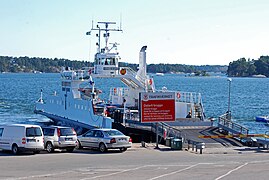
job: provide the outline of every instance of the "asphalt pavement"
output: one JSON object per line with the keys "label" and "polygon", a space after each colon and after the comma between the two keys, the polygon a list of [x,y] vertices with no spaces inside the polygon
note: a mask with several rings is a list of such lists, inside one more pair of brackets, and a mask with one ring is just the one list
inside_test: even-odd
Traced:
{"label": "asphalt pavement", "polygon": [[7,152],[0,152],[0,179],[11,179],[15,180],[24,179],[75,179],[79,180],[96,179],[128,179],[132,180],[177,179],[197,179],[201,180],[206,179],[235,179],[239,180],[252,179],[268,179],[269,151],[266,149],[260,149],[253,147],[248,147],[208,148],[204,149],[203,154],[184,148],[181,150],[174,150],[161,144],[157,150],[154,143],[146,143],[144,148],[138,142],[125,152],[121,153],[116,150],[109,151],[105,153],[101,153],[97,151],[88,149],[76,150],[72,153],[58,151],[50,154],[44,151],[39,154],[26,153],[15,156]]}

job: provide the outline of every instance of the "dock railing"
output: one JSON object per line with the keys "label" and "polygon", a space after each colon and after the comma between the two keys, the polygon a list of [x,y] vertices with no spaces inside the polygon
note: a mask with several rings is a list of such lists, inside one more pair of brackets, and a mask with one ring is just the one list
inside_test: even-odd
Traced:
{"label": "dock railing", "polygon": [[[184,138],[184,136],[181,131],[181,130],[175,128],[163,122],[161,122],[159,127],[163,128],[162,129],[162,137],[165,139],[167,137],[182,138]],[[164,133],[165,135],[166,137],[164,137]],[[166,133],[163,132],[166,131]]]}
{"label": "dock railing", "polygon": [[243,126],[231,121],[229,117],[230,115],[230,113],[226,113],[224,114],[220,116],[219,115],[218,123],[218,127],[219,127],[228,132],[234,134],[247,134],[245,135],[249,134],[249,129],[248,129]]}

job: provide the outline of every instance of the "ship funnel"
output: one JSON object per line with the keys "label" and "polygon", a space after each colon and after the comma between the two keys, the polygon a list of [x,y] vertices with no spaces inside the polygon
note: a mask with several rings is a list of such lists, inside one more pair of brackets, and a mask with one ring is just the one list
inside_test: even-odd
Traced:
{"label": "ship funnel", "polygon": [[146,52],[147,46],[143,46],[140,51],[139,56],[139,69],[137,73],[138,76],[142,77],[146,77],[147,72],[146,71],[147,68],[146,65],[147,67],[146,62]]}

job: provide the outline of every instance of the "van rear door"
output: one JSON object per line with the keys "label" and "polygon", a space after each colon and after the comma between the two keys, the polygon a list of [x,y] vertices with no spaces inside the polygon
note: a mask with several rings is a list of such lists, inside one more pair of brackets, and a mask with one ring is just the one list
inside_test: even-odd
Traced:
{"label": "van rear door", "polygon": [[25,143],[23,140],[23,142],[26,146],[28,148],[41,148],[39,147],[43,146],[43,136],[42,131],[40,127],[26,127],[26,136]]}

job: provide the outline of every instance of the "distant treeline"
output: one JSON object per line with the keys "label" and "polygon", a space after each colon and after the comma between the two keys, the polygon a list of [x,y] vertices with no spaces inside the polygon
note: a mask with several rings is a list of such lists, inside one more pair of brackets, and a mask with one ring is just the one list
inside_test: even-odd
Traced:
{"label": "distant treeline", "polygon": [[267,77],[269,77],[269,56],[259,56],[261,57],[257,60],[252,59],[251,61],[250,59],[246,60],[245,58],[241,58],[235,61],[229,63],[228,69],[227,71],[227,75],[231,77],[249,77],[255,75],[264,75]]}
{"label": "distant treeline", "polygon": [[[171,72],[175,73],[179,72],[188,73],[199,73],[203,74],[203,72],[217,72],[226,73],[228,68],[227,66],[215,65],[208,65],[196,66],[192,65],[176,64],[164,64],[160,63],[162,64],[148,64],[147,67],[147,72],[152,73],[171,73]],[[135,64],[128,64],[128,66],[134,69],[137,69],[139,65]]]}
{"label": "distant treeline", "polygon": [[79,69],[83,67],[91,66],[91,63],[86,61],[72,61],[67,59],[63,59],[53,58],[55,59],[46,58],[32,57],[34,58],[24,57],[16,57],[0,56],[0,72],[15,72],[13,73],[20,72],[32,72],[36,71],[48,73],[60,72],[63,66],[64,67],[70,67],[74,69]]}
{"label": "distant treeline", "polygon": [[[53,58],[55,59],[48,58],[44,58],[32,57],[34,58],[26,57],[18,57],[0,56],[0,72],[34,72],[36,71],[48,73],[53,72],[60,72],[62,67],[70,67],[73,69],[79,69],[85,67],[93,66],[93,62],[83,61],[78,61],[76,60],[72,61],[67,59],[63,59]],[[147,72],[152,73],[171,73],[171,72],[175,73],[179,72],[188,73],[205,74],[205,72],[218,72],[227,73],[227,66],[216,65],[212,66],[208,65],[198,66],[189,65],[175,64],[147,64]],[[135,70],[139,69],[138,68],[138,64],[123,63],[121,61],[118,66],[127,66]]]}

